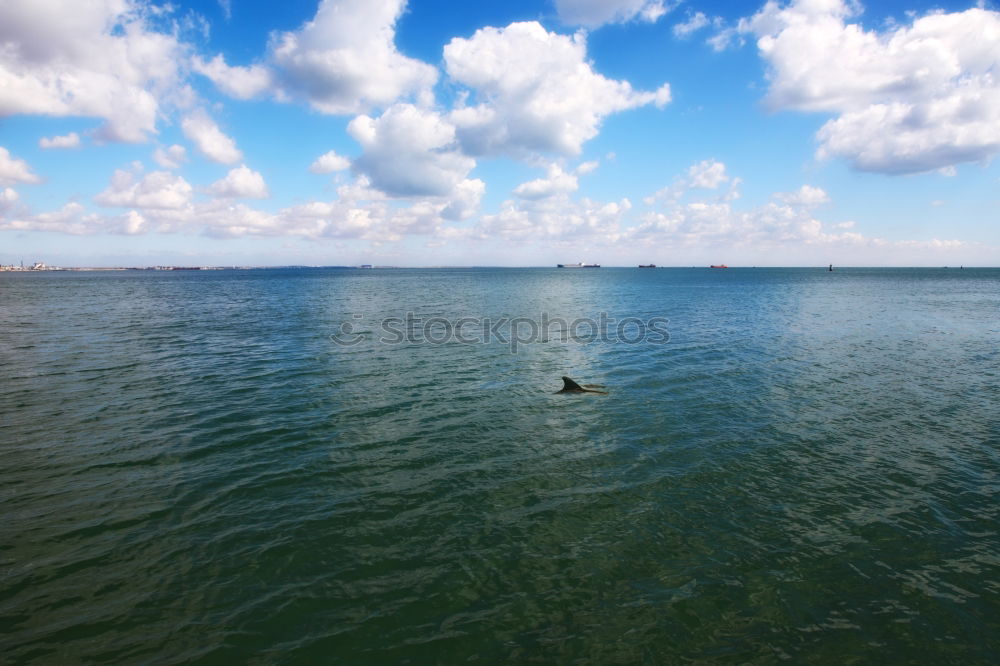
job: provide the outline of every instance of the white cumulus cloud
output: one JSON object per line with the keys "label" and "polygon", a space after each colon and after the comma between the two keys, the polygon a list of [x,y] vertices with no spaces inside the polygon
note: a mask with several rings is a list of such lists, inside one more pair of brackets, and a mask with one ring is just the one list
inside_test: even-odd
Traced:
{"label": "white cumulus cloud", "polygon": [[670,101],[670,89],[666,83],[656,92],[636,92],[628,82],[611,80],[595,72],[587,59],[584,33],[568,36],[549,32],[536,22],[522,22],[499,28],[481,28],[470,39],[454,38],[444,49],[445,66],[450,77],[473,91],[478,104],[457,108],[449,115],[465,151],[472,155],[505,153],[519,155],[540,151],[549,151],[572,155],[579,153],[584,142],[597,135],[602,119],[610,114],[650,104],[662,106]]}
{"label": "white cumulus cloud", "polygon": [[[830,196],[822,188],[806,184],[793,191],[775,193],[763,204],[749,207],[739,206],[732,197],[721,197],[702,189],[685,190],[682,197],[662,196],[680,185],[682,189],[690,182],[692,169],[688,169],[671,187],[665,188],[648,199],[649,204],[660,200],[662,207],[639,214],[639,224],[625,228],[618,236],[619,244],[632,250],[642,250],[663,263],[671,262],[684,265],[745,261],[762,262],[773,265],[824,265],[828,262],[911,265],[936,261],[933,257],[949,253],[954,257],[974,256],[986,257],[997,250],[988,246],[952,240],[891,240],[867,235],[855,229],[856,221],[825,222],[817,217],[816,210],[830,201]],[[730,183],[740,183],[740,178],[729,178]]]}
{"label": "white cumulus cloud", "polygon": [[120,228],[121,233],[128,235],[138,235],[148,231],[148,224],[145,218],[138,211],[130,210],[123,216]]}
{"label": "white cumulus cloud", "polygon": [[[444,204],[440,209],[440,215],[443,219],[451,221],[468,219],[478,212],[481,200],[486,190],[486,184],[481,179],[464,179],[457,184],[447,197]],[[432,205],[438,202],[428,202]]]}
{"label": "white cumulus cloud", "polygon": [[148,22],[150,10],[145,3],[122,0],[96,0],[68,4],[60,0],[4,0],[0,5],[0,116],[19,114],[96,117],[106,121],[96,136],[103,140],[140,142],[155,132],[161,97],[169,94],[179,85],[178,64],[185,49],[172,34],[153,31]]}
{"label": "white cumulus cloud", "polygon": [[137,165],[131,170],[118,170],[98,204],[129,209],[118,215],[89,214],[80,204],[73,202],[56,211],[34,214],[17,205],[16,193],[0,192],[0,213],[7,198],[14,213],[0,219],[0,229],[58,231],[75,234],[115,233],[132,235],[150,233],[199,233],[215,237],[298,237],[316,239],[362,239],[377,243],[396,242],[408,236],[420,235],[447,238],[468,235],[464,230],[448,225],[449,221],[464,219],[475,210],[484,190],[481,180],[467,180],[458,186],[452,198],[416,198],[403,205],[372,188],[364,176],[339,188],[335,201],[311,201],[270,212],[221,196],[204,201],[192,201],[190,185],[166,172],[154,172],[140,179]]}
{"label": "white cumulus cloud", "polygon": [[104,225],[98,222],[95,216],[85,215],[83,206],[76,202],[70,202],[58,210],[35,214],[26,213],[20,216],[0,220],[0,228],[14,230],[35,230],[79,235],[93,233],[104,230]]}
{"label": "white cumulus cloud", "polygon": [[43,137],[39,139],[39,146],[44,149],[62,149],[75,148],[80,145],[80,138],[78,134],[73,131],[66,135],[50,137]]}
{"label": "white cumulus cloud", "polygon": [[679,38],[685,38],[699,30],[710,25],[710,21],[703,12],[695,12],[689,16],[687,20],[674,25],[672,30],[675,36]]}
{"label": "white cumulus cloud", "polygon": [[212,118],[203,109],[198,109],[184,117],[181,125],[185,136],[192,141],[203,155],[213,161],[225,164],[232,164],[242,159],[242,153],[237,148],[234,140],[223,133]]}
{"label": "white cumulus cloud", "polygon": [[165,148],[159,147],[154,151],[153,158],[156,163],[163,168],[176,169],[180,167],[187,159],[186,149],[182,146],[175,144]]}
{"label": "white cumulus cloud", "polygon": [[136,169],[130,170],[119,169],[114,172],[109,187],[94,197],[94,201],[102,206],[113,207],[133,207],[143,209],[182,209],[190,203],[193,191],[192,186],[183,178],[166,171],[154,171],[139,178]]}
{"label": "white cumulus cloud", "polygon": [[656,243],[667,241],[673,244],[694,247],[724,246],[731,249],[737,247],[753,247],[761,250],[769,247],[782,246],[791,248],[819,244],[851,243],[864,237],[853,232],[832,233],[824,229],[824,224],[813,216],[811,210],[830,199],[821,188],[805,185],[793,193],[776,193],[767,204],[747,209],[737,208],[731,201],[715,200],[672,201],[663,212],[649,212],[644,214],[639,225],[629,230],[629,236],[638,242],[644,239]]}
{"label": "white cumulus cloud", "polygon": [[558,167],[553,167],[546,178],[538,179],[523,183],[514,189],[514,194],[520,198],[536,200],[550,197],[558,193],[568,193],[578,190],[578,181],[574,175],[565,173]]}
{"label": "white cumulus cloud", "polygon": [[395,46],[395,26],[405,6],[405,0],[321,0],[314,17],[296,30],[272,34],[268,49],[261,62],[248,66],[228,66],[221,54],[207,62],[199,58],[192,59],[193,68],[210,79],[225,93],[242,100],[268,93],[280,101],[303,100],[320,112],[334,114],[362,113],[373,107],[385,107],[406,96],[429,97],[438,75],[436,67],[401,54]]}
{"label": "white cumulus cloud", "polygon": [[30,167],[24,160],[13,157],[6,148],[0,146],[0,185],[8,185],[20,183],[33,184],[41,182],[40,178],[32,172]]}
{"label": "white cumulus cloud", "polygon": [[430,89],[437,79],[437,69],[427,64],[403,55],[394,47],[395,24],[403,9],[406,0],[322,0],[314,18],[297,31],[283,33],[275,39],[270,57],[280,72],[282,88],[287,95],[304,97],[315,109],[328,113],[356,113],[372,106],[385,106],[405,95]]}
{"label": "white cumulus cloud", "polygon": [[909,25],[894,25],[882,31],[867,30],[854,21],[861,6],[841,0],[798,0],[786,5],[771,1],[757,14],[741,23],[741,31],[755,34],[761,55],[769,65],[768,103],[774,108],[837,113],[818,133],[820,157],[844,157],[858,169],[886,173],[912,173],[944,168],[959,163],[989,160],[1000,151],[1000,27],[1000,13],[978,8],[953,13],[937,12],[916,19]]}
{"label": "white cumulus cloud", "polygon": [[690,167],[687,172],[689,186],[694,187],[708,189],[716,189],[722,184],[728,181],[725,164],[714,160],[705,160]]}
{"label": "white cumulus cloud", "polygon": [[475,166],[475,160],[465,155],[459,150],[454,125],[437,113],[408,104],[396,104],[376,119],[362,114],[348,124],[348,132],[364,148],[364,153],[354,161],[354,168],[357,172],[367,175],[375,188],[392,196],[449,196]]}
{"label": "white cumulus cloud", "polygon": [[19,201],[19,195],[15,190],[9,187],[7,187],[0,191],[0,214],[4,214],[14,209]]}
{"label": "white cumulus cloud", "polygon": [[639,20],[652,23],[670,11],[678,3],[665,0],[555,0],[555,6],[561,22],[571,25],[579,25],[594,27],[610,23],[622,23],[633,20]]}
{"label": "white cumulus cloud", "polygon": [[727,173],[725,164],[713,159],[707,159],[692,165],[686,169],[683,177],[676,178],[672,184],[658,191],[643,201],[650,205],[659,202],[676,203],[687,195],[693,190],[717,190],[724,184],[729,184],[728,190],[715,197],[720,200],[732,200],[740,198],[739,187],[743,181],[739,178],[731,178]]}
{"label": "white cumulus cloud", "polygon": [[262,175],[258,172],[252,170],[242,165],[229,171],[225,177],[212,184],[208,189],[209,194],[222,198],[248,198],[261,199],[270,197],[270,193]]}
{"label": "white cumulus cloud", "polygon": [[555,163],[548,166],[546,177],[522,183],[513,190],[514,194],[521,199],[538,200],[562,194],[569,194],[579,189],[578,176],[590,173],[597,169],[599,162],[591,161],[580,164],[574,171],[566,173],[560,164]]}
{"label": "white cumulus cloud", "polygon": [[798,190],[788,193],[777,193],[774,198],[789,204],[809,208],[824,204],[830,201],[829,195],[821,188],[808,185],[803,185]]}
{"label": "white cumulus cloud", "polygon": [[345,170],[351,167],[351,163],[349,159],[338,154],[332,150],[320,156],[310,165],[309,170],[313,173],[322,174]]}
{"label": "white cumulus cloud", "polygon": [[209,78],[221,91],[230,96],[239,99],[249,99],[268,91],[273,85],[271,69],[259,64],[248,66],[230,66],[226,64],[223,56],[219,54],[207,62],[200,57],[196,56],[192,59],[192,68],[197,72]]}
{"label": "white cumulus cloud", "polygon": [[537,200],[504,201],[498,213],[482,216],[475,229],[480,238],[500,238],[516,241],[549,240],[562,240],[584,237],[592,237],[602,244],[617,242],[622,231],[621,226],[632,205],[626,197],[619,201],[601,202],[585,198],[574,200],[566,193],[560,193]]}

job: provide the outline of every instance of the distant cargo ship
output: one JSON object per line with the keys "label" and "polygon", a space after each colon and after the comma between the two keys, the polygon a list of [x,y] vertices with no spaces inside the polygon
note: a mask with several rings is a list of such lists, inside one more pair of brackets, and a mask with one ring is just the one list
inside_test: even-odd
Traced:
{"label": "distant cargo ship", "polygon": [[557,268],[600,268],[600,264],[577,263],[575,264],[557,264]]}
{"label": "distant cargo ship", "polygon": [[727,268],[729,267],[725,264],[722,264],[718,265],[711,265],[710,268]]}
{"label": "distant cargo ship", "polygon": [[654,264],[650,264],[646,265],[638,265],[639,268],[656,268],[656,265]]}

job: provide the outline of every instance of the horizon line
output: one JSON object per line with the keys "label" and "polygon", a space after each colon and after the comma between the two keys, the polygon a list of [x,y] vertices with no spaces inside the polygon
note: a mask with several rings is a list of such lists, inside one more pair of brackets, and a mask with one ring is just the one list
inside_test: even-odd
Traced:
{"label": "horizon line", "polygon": [[[174,269],[191,270],[246,270],[279,269],[410,270],[427,269],[559,269],[558,265],[502,265],[498,264],[456,265],[444,264],[418,265],[278,264],[244,265],[222,264],[162,264],[142,266],[136,265],[48,266],[36,269],[28,267],[22,268],[14,264],[0,264],[0,272],[43,272],[105,270],[132,270],[169,271]],[[833,264],[833,270],[844,269],[887,268],[964,269],[965,265],[885,265]],[[626,269],[723,269],[710,265],[690,265],[686,264],[649,266],[645,265],[628,264],[624,265],[600,265],[595,268]],[[725,265],[724,269],[747,269],[770,268],[795,269],[828,269],[831,264],[789,265],[754,264],[750,265]],[[967,268],[1000,268],[1000,266],[970,266]]]}

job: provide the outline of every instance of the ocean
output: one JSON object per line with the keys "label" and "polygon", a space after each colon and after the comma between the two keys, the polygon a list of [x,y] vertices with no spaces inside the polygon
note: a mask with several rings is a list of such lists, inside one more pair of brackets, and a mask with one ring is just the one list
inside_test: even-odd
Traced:
{"label": "ocean", "polygon": [[[350,664],[553,663],[997,663],[1000,645],[1000,269],[821,269],[308,269],[0,274],[0,662],[21,664],[340,663]],[[564,377],[605,386],[606,393],[558,393]]]}

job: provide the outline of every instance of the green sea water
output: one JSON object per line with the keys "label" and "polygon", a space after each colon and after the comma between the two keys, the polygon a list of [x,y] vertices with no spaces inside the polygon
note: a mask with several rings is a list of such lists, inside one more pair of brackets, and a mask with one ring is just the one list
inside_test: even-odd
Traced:
{"label": "green sea water", "polygon": [[[607,269],[522,269],[201,271],[2,274],[0,293],[0,663],[122,664],[781,663],[997,663],[1000,645],[1000,269]],[[606,386],[608,394],[557,394],[563,375]]]}

